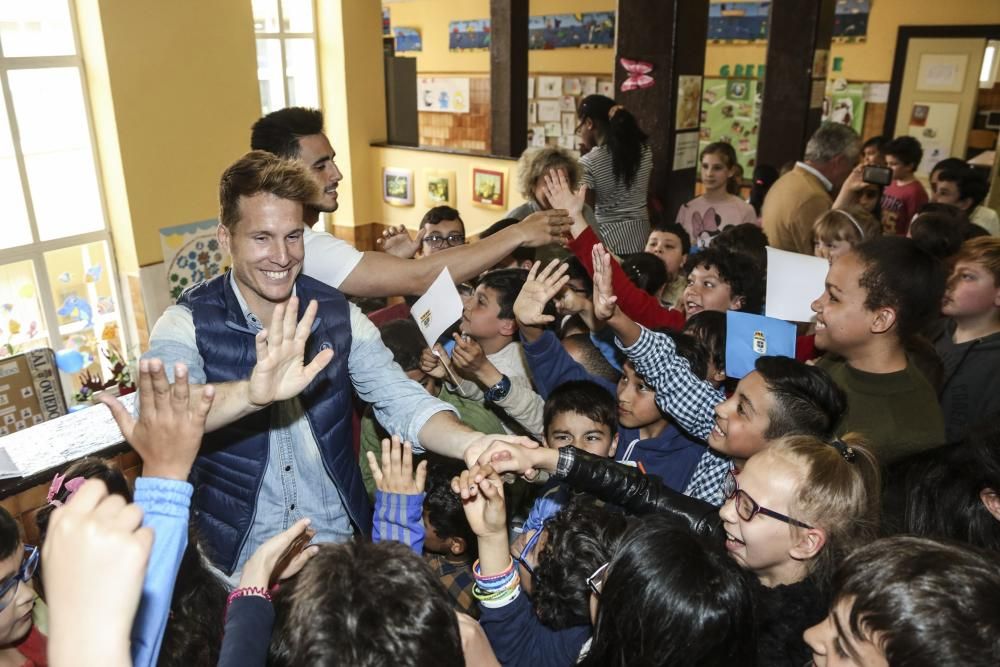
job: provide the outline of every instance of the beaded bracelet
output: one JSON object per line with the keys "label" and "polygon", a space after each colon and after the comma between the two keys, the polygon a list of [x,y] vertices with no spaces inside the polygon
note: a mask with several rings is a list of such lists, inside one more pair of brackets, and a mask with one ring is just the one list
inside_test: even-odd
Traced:
{"label": "beaded bracelet", "polygon": [[473,573],[477,583],[484,589],[491,589],[505,586],[508,580],[515,571],[512,557],[509,564],[504,570],[499,573],[490,575],[482,575],[480,572],[480,561],[476,560],[473,565]]}

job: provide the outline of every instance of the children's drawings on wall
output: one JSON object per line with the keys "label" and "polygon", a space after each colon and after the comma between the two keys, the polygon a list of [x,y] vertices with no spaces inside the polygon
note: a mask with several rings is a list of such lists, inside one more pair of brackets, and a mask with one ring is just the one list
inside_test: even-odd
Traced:
{"label": "children's drawings on wall", "polygon": [[418,79],[417,96],[417,111],[459,113],[468,113],[470,96],[469,90],[470,86],[469,78],[463,77],[426,77]]}

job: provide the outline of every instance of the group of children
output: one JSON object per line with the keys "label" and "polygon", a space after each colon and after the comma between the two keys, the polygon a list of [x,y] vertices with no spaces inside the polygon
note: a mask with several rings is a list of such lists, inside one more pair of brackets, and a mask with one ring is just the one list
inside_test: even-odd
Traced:
{"label": "group of children", "polygon": [[[812,304],[816,322],[799,330],[795,357],[761,356],[743,378],[727,375],[727,311],[763,312],[767,241],[754,208],[732,193],[737,157],[729,144],[710,144],[701,154],[702,195],[682,207],[675,222],[653,219],[642,253],[614,256],[606,248],[572,157],[551,147],[522,158],[522,188],[530,203],[509,215],[510,222],[540,209],[565,209],[573,220],[567,255],[544,263],[522,255],[505,259],[466,288],[462,320],[431,348],[412,319],[374,313],[384,343],[401,369],[478,431],[529,436],[535,448],[498,440],[472,465],[431,455],[420,456],[366,413],[359,424],[359,465],[375,505],[372,541],[310,546],[308,521],[300,521],[258,548],[231,594],[209,573],[187,528],[190,472],[213,393],[189,409],[185,376],[169,387],[161,364],[141,362],[139,422],[117,407],[113,414],[145,464],[134,494],[119,472],[87,459],[56,480],[38,524],[45,545],[24,546],[12,519],[0,508],[0,657],[12,664],[45,664],[45,638],[32,621],[31,577],[43,559],[51,654],[66,656],[82,630],[69,631],[67,589],[105,596],[85,579],[65,584],[83,566],[64,555],[76,543],[81,562],[117,539],[125,582],[107,596],[130,621],[100,649],[127,659],[130,641],[135,664],[676,665],[995,665],[1000,659],[1000,292],[1000,239],[973,231],[985,192],[965,165],[942,164],[933,173],[931,203],[913,174],[922,155],[907,137],[864,144],[864,162],[892,168],[893,182],[883,190],[863,180],[861,166],[845,183],[852,205],[832,209],[814,222],[815,254],[831,261],[824,288]],[[386,250],[410,257],[467,242],[459,211],[440,206],[427,214],[415,239],[391,228],[381,239]],[[134,506],[160,517],[155,548],[129,511]],[[645,153],[636,153],[632,178],[643,172]],[[958,243],[941,239],[958,229]]]}

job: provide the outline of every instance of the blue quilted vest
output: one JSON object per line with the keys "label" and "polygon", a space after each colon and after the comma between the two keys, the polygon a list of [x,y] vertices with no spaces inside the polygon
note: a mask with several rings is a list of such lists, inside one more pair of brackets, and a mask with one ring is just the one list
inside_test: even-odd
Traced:
{"label": "blue quilted vest", "polygon": [[[338,290],[301,274],[296,281],[300,318],[311,300],[318,300],[318,314],[306,344],[305,359],[310,360],[321,350],[333,348],[335,357],[298,397],[319,446],[326,472],[338,487],[353,526],[367,536],[371,531],[371,510],[351,444],[352,389],[347,366],[352,342],[348,302]],[[203,546],[214,564],[229,575],[233,572],[257,510],[256,502],[266,468],[269,452],[270,408],[257,412],[204,436],[202,448],[191,473],[194,515]],[[248,379],[256,362],[255,331],[248,327],[227,273],[182,293],[178,303],[192,310],[198,349],[204,363],[208,383]]]}

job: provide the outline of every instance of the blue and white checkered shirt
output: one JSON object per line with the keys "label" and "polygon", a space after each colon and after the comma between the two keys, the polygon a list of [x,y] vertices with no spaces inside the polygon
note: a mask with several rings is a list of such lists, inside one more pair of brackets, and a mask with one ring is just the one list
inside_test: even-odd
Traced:
{"label": "blue and white checkered shirt", "polygon": [[[667,335],[650,331],[643,326],[638,340],[631,346],[624,346],[616,339],[616,343],[632,363],[637,373],[655,388],[655,403],[664,413],[669,414],[680,427],[692,436],[706,440],[715,423],[715,407],[726,399],[725,394],[692,372],[688,361],[677,353],[674,341]],[[727,473],[732,467],[731,459],[707,448],[685,489],[684,494],[717,505],[723,504],[722,488]]]}

